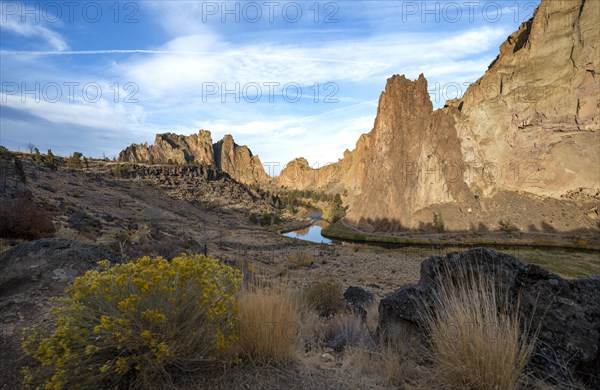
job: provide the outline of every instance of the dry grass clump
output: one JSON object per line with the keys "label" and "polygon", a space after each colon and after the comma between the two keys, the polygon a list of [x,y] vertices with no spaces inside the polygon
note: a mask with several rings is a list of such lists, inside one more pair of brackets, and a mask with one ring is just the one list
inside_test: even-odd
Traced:
{"label": "dry grass clump", "polygon": [[292,269],[303,268],[307,268],[311,267],[314,263],[315,259],[315,255],[308,253],[299,252],[291,253],[287,256],[289,261],[289,267]]}
{"label": "dry grass clump", "polygon": [[293,290],[285,286],[276,287],[252,286],[242,292],[239,298],[238,320],[239,334],[239,348],[241,357],[258,364],[276,364],[288,362],[295,358],[300,339],[299,324],[304,310],[301,300]]}
{"label": "dry grass clump", "polygon": [[342,371],[346,377],[362,382],[364,386],[389,388],[404,387],[411,383],[416,384],[421,388],[431,387],[422,380],[426,369],[418,364],[419,356],[422,346],[412,331],[404,326],[397,325],[390,327],[382,334],[378,344],[357,344],[349,347],[345,352],[342,363]]}
{"label": "dry grass clump", "polygon": [[337,351],[341,351],[345,348],[360,346],[368,347],[372,345],[372,338],[368,328],[359,315],[343,313],[332,318],[327,329],[326,339],[330,347]]}
{"label": "dry grass clump", "polygon": [[331,282],[318,282],[311,285],[306,292],[305,299],[309,307],[313,309],[323,317],[328,317],[337,314],[344,306],[341,296],[342,296],[341,286],[337,283]]}
{"label": "dry grass clump", "polygon": [[[431,357],[436,366],[439,377],[442,382],[455,388],[488,389],[513,389],[517,387],[534,347],[534,342],[528,341],[521,329],[518,307],[511,306],[506,295],[501,293],[501,287],[496,286],[492,280],[468,270],[463,266],[459,266],[458,276],[454,270],[454,278],[449,278],[439,281],[439,293],[436,297],[435,308],[425,315],[431,344]],[[452,271],[445,274],[452,275]]]}

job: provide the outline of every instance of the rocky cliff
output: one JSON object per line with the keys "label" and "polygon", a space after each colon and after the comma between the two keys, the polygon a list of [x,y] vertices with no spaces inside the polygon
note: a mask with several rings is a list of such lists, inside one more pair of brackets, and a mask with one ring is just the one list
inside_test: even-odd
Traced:
{"label": "rocky cliff", "polygon": [[395,76],[389,79],[385,90],[380,97],[377,116],[373,130],[368,136],[368,145],[364,166],[359,175],[360,191],[354,199],[348,214],[348,219],[355,220],[370,218],[375,220],[387,218],[408,225],[414,211],[432,204],[465,200],[470,196],[470,192],[458,170],[462,161],[460,142],[457,136],[453,117],[442,111],[434,111],[427,90],[427,82],[422,74],[417,81],[410,81],[402,76]]}
{"label": "rocky cliff", "polygon": [[198,134],[186,136],[171,133],[157,134],[153,145],[143,144],[133,144],[122,151],[119,155],[119,160],[138,163],[163,163],[186,164],[199,164],[213,167],[219,171],[227,173],[233,178],[243,183],[248,184],[267,181],[268,177],[258,156],[254,156],[248,147],[235,144],[232,135],[225,135],[223,139],[213,144],[210,131],[200,130]]}
{"label": "rocky cliff", "polygon": [[600,182],[599,137],[599,102],[600,82],[597,72],[600,67],[600,34],[598,29],[600,2],[587,0],[551,1],[543,0],[530,21],[526,22],[501,45],[499,55],[484,75],[468,89],[461,99],[448,104],[457,122],[457,132],[461,140],[461,149],[465,162],[474,165],[488,164],[494,171],[493,180],[469,179],[470,187],[488,194],[499,188],[527,191],[542,196],[559,197],[570,190],[581,187],[598,187]]}
{"label": "rocky cliff", "polygon": [[133,144],[121,152],[119,156],[119,160],[133,162],[170,162],[178,164],[199,163],[209,165],[214,165],[213,145],[211,133],[205,130],[200,130],[198,134],[194,134],[189,136],[184,136],[171,133],[157,134],[153,145],[141,144]]}
{"label": "rocky cliff", "polygon": [[[345,153],[340,162],[318,169],[311,169],[305,159],[297,159],[288,164],[277,179],[278,184],[294,188],[314,188],[346,194],[344,201],[349,207],[346,221],[370,229],[376,228],[371,222],[384,219],[395,221],[397,226],[418,227],[429,221],[436,205],[456,205],[446,226],[457,229],[467,229],[485,218],[497,204],[498,196],[508,205],[520,204],[525,209],[548,199],[564,198],[575,191],[596,193],[600,187],[599,79],[596,73],[600,66],[598,22],[600,2],[587,0],[551,1],[543,0],[531,20],[525,23],[501,45],[499,55],[483,76],[469,87],[461,99],[447,102],[445,108],[434,111],[427,92],[427,83],[422,74],[415,82],[398,75],[388,79],[385,90],[381,95],[374,127],[370,133],[361,135],[354,151]],[[525,213],[517,213],[518,225],[544,225],[546,216],[538,216],[535,221]],[[596,224],[583,215],[568,216],[574,220],[585,219],[580,227]],[[480,221],[467,215],[467,210],[480,217]]]}
{"label": "rocky cliff", "polygon": [[225,135],[223,139],[214,144],[213,148],[215,164],[217,168],[221,171],[229,173],[232,177],[244,183],[263,183],[267,181],[268,177],[258,156],[253,156],[251,150],[246,146],[240,146],[235,143],[231,135]]}

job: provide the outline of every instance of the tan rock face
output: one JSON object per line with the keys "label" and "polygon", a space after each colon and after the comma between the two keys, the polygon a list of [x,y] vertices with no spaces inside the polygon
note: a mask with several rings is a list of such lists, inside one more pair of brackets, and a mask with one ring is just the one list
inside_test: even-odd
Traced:
{"label": "tan rock face", "polygon": [[600,81],[596,72],[600,67],[598,22],[600,13],[600,2],[583,0],[553,1],[543,0],[531,21],[522,25],[500,48],[500,55],[485,74],[467,90],[462,99],[452,102],[451,106],[459,108],[460,112],[454,111],[462,152],[466,162],[476,165],[488,164],[495,168],[494,180],[484,181],[475,176],[468,184],[473,188],[477,188],[487,195],[499,188],[525,191],[544,196],[557,197],[577,187],[598,187],[600,180],[600,161],[599,104]]}
{"label": "tan rock face", "polygon": [[221,171],[229,173],[232,177],[241,182],[249,184],[252,183],[260,183],[265,182],[269,179],[258,156],[253,156],[251,150],[246,146],[240,146],[235,143],[231,135],[225,135],[223,139],[214,145],[214,151],[216,167]]}
{"label": "tan rock face", "polygon": [[398,222],[402,225],[413,227],[412,214],[417,210],[431,204],[465,200],[471,194],[459,171],[462,161],[459,138],[457,138],[453,117],[442,111],[434,112],[427,90],[427,82],[422,74],[417,81],[411,81],[402,76],[394,76],[388,80],[385,91],[380,97],[377,117],[373,131],[368,136],[368,141],[360,160],[364,160],[365,164],[359,177],[360,187],[347,213],[349,219],[356,222],[365,219],[381,220],[385,218]]}
{"label": "tan rock face", "polygon": [[354,151],[345,153],[344,158],[334,164],[318,169],[311,169],[305,159],[297,159],[289,163],[276,180],[278,184],[297,189],[317,189],[345,194],[344,200],[349,206],[347,220],[358,224],[361,220],[386,218],[412,228],[423,222],[423,210],[437,204],[457,204],[484,208],[498,191],[530,194],[557,199],[565,194],[580,188],[600,189],[600,152],[599,109],[600,81],[596,72],[600,69],[598,16],[600,12],[600,1],[586,0],[549,1],[543,0],[531,21],[525,23],[501,45],[499,56],[481,78],[470,86],[461,99],[449,101],[444,109],[433,111],[424,76],[413,82],[399,75],[390,78],[380,98],[378,111],[373,130],[359,138]]}
{"label": "tan rock face", "polygon": [[343,194],[349,199],[359,192],[362,183],[361,178],[367,163],[367,149],[369,141],[369,135],[363,134],[356,143],[356,147],[354,151],[345,151],[344,158],[335,163],[329,164],[322,167],[314,166],[311,167],[305,158],[298,158],[289,162],[281,172],[279,176],[275,178],[275,183],[290,189],[311,189],[334,194],[338,193]]}
{"label": "tan rock face", "polygon": [[194,134],[189,136],[184,136],[171,133],[157,134],[153,145],[149,146],[146,144],[134,144],[122,151],[119,155],[119,161],[142,162],[166,162],[170,160],[174,163],[180,164],[195,163],[199,163],[207,165],[214,165],[213,148],[211,133],[205,130],[200,130],[198,134]]}
{"label": "tan rock face", "polygon": [[214,167],[223,172],[227,173],[236,180],[247,184],[266,181],[269,179],[258,156],[253,156],[249,148],[235,144],[231,135],[227,135],[220,141],[213,144],[210,131],[200,130],[198,134],[186,136],[169,133],[158,134],[153,145],[141,144],[133,144],[121,152],[119,156],[119,161],[125,161],[143,163],[153,162],[160,163],[172,162],[178,164],[200,164]]}
{"label": "tan rock face", "polygon": [[360,137],[353,152],[346,152],[343,159],[334,164],[313,170],[304,158],[294,160],[288,164],[277,179],[278,184],[297,189],[311,188],[334,193],[343,193],[350,206],[347,216],[352,222],[359,222],[363,219],[382,220],[394,220],[406,226],[412,226],[410,219],[414,211],[433,203],[447,202],[467,198],[470,193],[459,170],[462,162],[460,143],[456,135],[453,117],[442,110],[434,112],[427,90],[427,80],[421,75],[417,81],[411,81],[402,76],[394,76],[388,80],[385,90],[380,97],[377,117],[372,132]]}

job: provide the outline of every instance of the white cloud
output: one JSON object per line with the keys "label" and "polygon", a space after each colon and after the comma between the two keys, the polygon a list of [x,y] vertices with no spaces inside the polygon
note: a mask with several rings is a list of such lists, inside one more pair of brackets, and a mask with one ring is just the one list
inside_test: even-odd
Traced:
{"label": "white cloud", "polygon": [[73,102],[63,101],[54,102],[43,98],[36,101],[34,96],[9,95],[2,93],[0,95],[3,105],[10,108],[16,109],[57,124],[65,124],[98,129],[120,131],[124,129],[131,131],[142,128],[145,120],[144,110],[141,106],[116,103],[106,99],[102,99],[94,103],[84,102],[79,98]]}
{"label": "white cloud", "polygon": [[36,24],[28,19],[24,22],[20,21],[13,15],[0,14],[0,30],[4,30],[27,38],[35,38],[40,39],[43,41],[53,49],[59,51],[63,51],[68,50],[69,46],[61,35],[54,31],[46,27],[39,24]]}
{"label": "white cloud", "polygon": [[160,27],[169,35],[176,38],[181,36],[196,35],[202,35],[206,37],[210,40],[217,40],[216,36],[212,31],[207,23],[203,23],[203,8],[204,6],[202,1],[150,1],[142,3],[143,8],[148,8]]}
{"label": "white cloud", "polygon": [[184,100],[194,96],[201,96],[206,83],[226,84],[231,89],[237,81],[242,87],[248,83],[278,82],[282,85],[288,82],[296,82],[306,87],[316,82],[349,82],[358,83],[373,80],[383,80],[391,74],[415,69],[415,76],[422,72],[435,76],[451,76],[456,73],[481,72],[488,66],[489,60],[473,59],[474,55],[493,47],[495,42],[506,35],[506,29],[485,27],[474,31],[467,31],[446,39],[432,34],[418,37],[395,34],[351,41],[339,40],[325,42],[318,46],[297,44],[290,45],[265,44],[260,46],[251,44],[233,47],[219,41],[210,36],[195,35],[176,38],[168,42],[161,48],[166,53],[140,57],[117,64],[113,71],[125,74],[127,79],[140,84],[140,88],[153,100],[178,93]]}

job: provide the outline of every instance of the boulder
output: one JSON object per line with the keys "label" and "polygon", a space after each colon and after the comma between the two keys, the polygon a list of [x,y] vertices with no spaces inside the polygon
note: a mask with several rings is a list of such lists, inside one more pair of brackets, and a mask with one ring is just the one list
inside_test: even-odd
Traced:
{"label": "boulder", "polygon": [[385,331],[389,327],[399,323],[406,325],[424,335],[425,329],[423,315],[425,307],[434,308],[434,296],[438,289],[436,280],[454,277],[459,266],[465,266],[476,275],[482,273],[506,292],[508,300],[513,306],[520,298],[520,317],[524,324],[530,322],[530,330],[539,334],[529,367],[544,378],[558,384],[572,383],[574,379],[594,388],[600,388],[600,280],[591,278],[567,280],[535,265],[525,264],[509,255],[482,248],[476,248],[462,252],[450,253],[445,257],[432,256],[422,263],[419,284],[402,287],[382,300],[379,307],[379,332]]}
{"label": "boulder", "polygon": [[350,286],[343,294],[343,298],[346,302],[349,309],[360,315],[363,320],[367,319],[366,318],[367,312],[365,306],[371,303],[373,298],[373,294],[362,288],[354,286]]}

